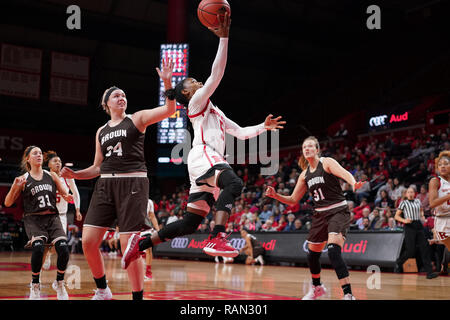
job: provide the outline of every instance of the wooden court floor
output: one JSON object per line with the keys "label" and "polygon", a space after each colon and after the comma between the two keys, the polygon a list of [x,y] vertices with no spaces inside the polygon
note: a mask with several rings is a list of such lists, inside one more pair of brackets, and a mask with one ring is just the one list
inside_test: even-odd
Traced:
{"label": "wooden court floor", "polygon": [[[299,300],[307,291],[310,279],[308,268],[269,265],[246,266],[242,264],[218,264],[214,262],[170,259],[154,259],[152,268],[153,279],[145,282],[144,299],[151,300],[279,300]],[[380,273],[376,279],[370,274],[363,271],[350,271],[353,292],[357,299],[366,300],[412,300],[416,299],[435,300],[450,300],[450,277],[445,275],[429,281],[424,275],[408,274]],[[0,300],[22,300],[29,298],[29,284],[31,280],[30,262],[31,252],[0,252]],[[66,274],[69,295],[71,300],[89,300],[93,295],[95,284],[84,256],[80,254],[72,254]],[[131,300],[131,294],[126,271],[120,268],[120,257],[104,256],[108,284],[115,300]],[[56,300],[56,294],[50,286],[56,276],[56,255],[52,255],[52,268],[41,273],[41,297],[45,300]],[[338,300],[342,298],[342,291],[339,285],[334,271],[330,269],[322,269],[322,281],[329,290],[323,298],[327,300]]]}

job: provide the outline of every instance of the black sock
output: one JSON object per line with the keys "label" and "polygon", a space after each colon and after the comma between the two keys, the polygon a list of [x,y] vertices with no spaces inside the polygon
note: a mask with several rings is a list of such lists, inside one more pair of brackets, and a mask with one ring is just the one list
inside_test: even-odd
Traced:
{"label": "black sock", "polygon": [[226,230],[225,226],[223,225],[215,225],[213,231],[211,233],[212,238],[215,238],[216,237],[218,233],[223,232],[227,231]]}
{"label": "black sock", "polygon": [[58,271],[57,270],[57,275],[56,279],[57,281],[61,281],[64,280],[65,273],[61,273]]}
{"label": "black sock", "polygon": [[143,291],[133,292],[132,293],[133,300],[143,300],[143,292],[145,291],[141,290]]}
{"label": "black sock", "polygon": [[98,289],[105,289],[107,288],[106,275],[103,276],[103,277],[96,279],[98,278],[94,278],[96,284]]}
{"label": "black sock", "polygon": [[318,278],[312,278],[312,284],[315,286],[319,286],[321,284],[320,277]]}
{"label": "black sock", "polygon": [[343,288],[344,295],[347,294],[352,294],[351,286],[350,284],[346,284],[342,286],[342,290]]}
{"label": "black sock", "polygon": [[139,241],[138,247],[139,245],[139,251],[144,251],[149,248],[154,246],[153,245],[151,238],[151,237],[152,236],[148,235],[143,240]]}
{"label": "black sock", "polygon": [[40,274],[34,275],[33,273],[32,275],[32,283],[40,283]]}

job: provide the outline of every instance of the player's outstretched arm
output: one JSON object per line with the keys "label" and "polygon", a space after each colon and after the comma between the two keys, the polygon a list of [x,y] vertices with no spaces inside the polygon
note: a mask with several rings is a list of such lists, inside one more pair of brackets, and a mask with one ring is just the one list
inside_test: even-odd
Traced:
{"label": "player's outstretched arm", "polygon": [[214,34],[220,38],[217,53],[214,61],[212,67],[211,73],[202,88],[198,89],[192,97],[189,105],[191,110],[191,104],[193,112],[196,110],[195,106],[202,108],[211,95],[212,95],[220,83],[220,82],[223,77],[227,61],[229,31],[231,20],[228,14],[226,13],[223,19],[218,15],[220,23],[219,27],[215,29],[209,28]]}
{"label": "player's outstretched arm", "polygon": [[271,114],[266,117],[264,122],[258,125],[241,128],[241,127],[233,121],[225,117],[226,132],[231,135],[239,139],[243,140],[252,138],[262,133],[267,130],[272,130],[283,129],[282,125],[286,123],[285,121],[280,121],[281,117],[282,116],[272,119],[273,115]]}
{"label": "player's outstretched arm", "polygon": [[285,204],[292,205],[294,205],[298,203],[303,197],[307,191],[307,187],[305,181],[305,175],[306,171],[303,171],[300,175],[298,179],[295,187],[291,195],[289,196],[282,195],[276,192],[273,187],[269,186],[267,188],[265,194],[265,196],[273,198]]}

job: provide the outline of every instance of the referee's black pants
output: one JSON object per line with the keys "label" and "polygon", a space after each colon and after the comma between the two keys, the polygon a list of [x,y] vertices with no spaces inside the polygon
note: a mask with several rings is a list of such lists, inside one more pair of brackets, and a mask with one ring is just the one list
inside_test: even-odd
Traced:
{"label": "referee's black pants", "polygon": [[424,268],[427,273],[432,273],[432,266],[430,256],[430,250],[429,245],[426,239],[425,234],[424,227],[420,221],[413,221],[412,223],[404,225],[404,249],[400,256],[396,261],[398,266],[401,267],[406,261],[406,260],[415,256],[416,246],[418,246],[421,256]]}

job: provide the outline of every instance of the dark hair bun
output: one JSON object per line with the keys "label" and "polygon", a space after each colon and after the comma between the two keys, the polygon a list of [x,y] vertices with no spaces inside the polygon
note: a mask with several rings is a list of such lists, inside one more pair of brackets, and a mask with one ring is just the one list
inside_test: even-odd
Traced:
{"label": "dark hair bun", "polygon": [[173,89],[169,89],[164,92],[164,96],[168,98],[170,100],[174,100],[176,96],[176,92],[175,89],[171,88]]}

